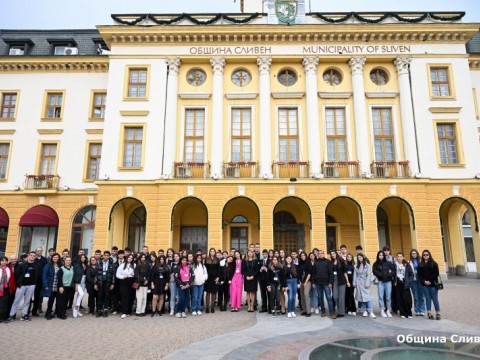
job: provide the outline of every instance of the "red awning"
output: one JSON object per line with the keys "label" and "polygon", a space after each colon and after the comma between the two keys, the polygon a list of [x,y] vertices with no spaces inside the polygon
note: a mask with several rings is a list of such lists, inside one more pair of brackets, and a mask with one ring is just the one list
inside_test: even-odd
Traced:
{"label": "red awning", "polygon": [[8,228],[9,224],[9,218],[7,212],[2,208],[0,208],[0,228]]}
{"label": "red awning", "polygon": [[19,226],[58,226],[59,220],[57,213],[49,207],[41,205],[33,207],[29,210],[21,217]]}

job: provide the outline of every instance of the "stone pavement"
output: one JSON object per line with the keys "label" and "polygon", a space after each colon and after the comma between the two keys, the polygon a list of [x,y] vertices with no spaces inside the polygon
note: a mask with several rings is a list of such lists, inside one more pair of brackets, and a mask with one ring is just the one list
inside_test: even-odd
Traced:
{"label": "stone pavement", "polygon": [[[458,277],[445,282],[445,290],[440,292],[443,320],[433,321],[424,318],[404,319],[397,318],[387,319],[375,319],[347,316],[341,319],[333,320],[313,315],[309,318],[298,316],[294,320],[284,316],[276,318],[266,314],[249,313],[242,309],[239,313],[221,312],[194,317],[190,315],[185,319],[179,319],[166,315],[153,319],[148,316],[141,318],[133,316],[123,320],[117,315],[103,319],[88,315],[75,319],[71,317],[64,321],[57,319],[47,321],[42,318],[33,318],[31,322],[16,321],[11,324],[0,324],[0,345],[3,357],[8,358],[14,357],[27,359],[49,357],[56,354],[64,359],[89,359],[100,356],[104,359],[158,359],[162,358],[229,359],[296,359],[308,348],[343,339],[368,336],[379,337],[394,337],[400,334],[444,334],[461,333],[476,335],[480,334],[480,315],[478,301],[480,297],[480,280],[466,277]],[[377,293],[375,286],[371,293]]]}

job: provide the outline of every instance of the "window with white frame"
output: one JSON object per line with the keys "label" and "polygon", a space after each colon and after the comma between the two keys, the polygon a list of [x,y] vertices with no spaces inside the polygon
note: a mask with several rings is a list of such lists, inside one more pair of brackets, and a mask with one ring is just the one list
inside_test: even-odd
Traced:
{"label": "window with white frame", "polygon": [[251,108],[232,108],[232,136],[231,161],[236,162],[247,162],[251,161],[252,146],[251,117]]}
{"label": "window with white frame", "polygon": [[347,161],[346,133],[345,108],[325,108],[326,124],[327,152],[328,161],[332,161],[336,162],[341,161]]}
{"label": "window with white frame", "polygon": [[[372,108],[373,120],[374,139],[375,157],[376,162],[391,162],[395,161],[394,141],[394,137],[392,119],[392,108]],[[362,139],[358,139],[360,142]]]}
{"label": "window with white frame", "polygon": [[186,109],[185,114],[185,124],[184,147],[184,162],[193,162],[202,163],[204,160],[204,137],[205,115],[205,109]]}
{"label": "window with white frame", "polygon": [[298,121],[298,108],[279,108],[278,113],[279,142],[279,161],[284,162],[299,161],[299,144]]}

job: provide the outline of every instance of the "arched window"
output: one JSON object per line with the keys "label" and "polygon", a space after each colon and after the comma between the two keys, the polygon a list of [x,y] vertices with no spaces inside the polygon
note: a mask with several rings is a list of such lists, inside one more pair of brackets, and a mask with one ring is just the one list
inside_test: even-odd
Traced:
{"label": "arched window", "polygon": [[231,222],[234,223],[248,223],[248,221],[244,216],[238,215],[234,217]]}
{"label": "arched window", "polygon": [[71,252],[72,256],[76,256],[79,250],[83,249],[88,257],[93,254],[94,234],[95,225],[96,217],[96,206],[87,206],[79,211],[75,216],[74,221],[72,226],[71,247]]}
{"label": "arched window", "polygon": [[145,243],[146,219],[146,210],[144,206],[142,206],[135,209],[131,214],[129,218],[128,239],[128,246],[131,250],[136,252],[141,251]]}

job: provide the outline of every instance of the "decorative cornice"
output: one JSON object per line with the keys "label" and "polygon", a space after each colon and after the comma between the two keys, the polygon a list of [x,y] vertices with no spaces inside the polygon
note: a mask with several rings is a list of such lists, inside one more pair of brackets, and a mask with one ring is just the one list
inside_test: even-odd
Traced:
{"label": "decorative cornice", "polygon": [[99,134],[103,134],[104,129],[85,129],[86,133],[90,135]]}
{"label": "decorative cornice", "polygon": [[412,60],[412,58],[410,57],[399,57],[394,60],[394,64],[396,67],[397,72],[399,76],[402,75],[408,74],[409,67]]}
{"label": "decorative cornice", "polygon": [[212,66],[214,75],[223,75],[224,68],[225,64],[226,63],[225,58],[210,58],[210,62]]}
{"label": "decorative cornice", "polygon": [[300,99],[304,97],[305,93],[303,92],[272,92],[272,97],[275,99]]}
{"label": "decorative cornice", "polygon": [[181,60],[177,57],[175,58],[168,58],[165,60],[168,67],[169,73],[169,77],[170,75],[174,76],[178,76],[179,67],[181,64]]}
{"label": "decorative cornice", "polygon": [[272,62],[272,58],[270,57],[258,57],[257,59],[257,63],[259,70],[260,75],[269,75],[270,71],[270,66]]}
{"label": "decorative cornice", "polygon": [[429,110],[432,113],[460,113],[462,107],[430,107]]}
{"label": "decorative cornice", "polygon": [[348,64],[350,65],[351,69],[352,75],[363,75],[363,71],[364,65],[366,61],[366,57],[353,57],[349,60]]}
{"label": "decorative cornice", "polygon": [[48,58],[44,57],[40,58],[36,57],[11,57],[0,57],[0,72],[107,72],[109,69],[109,59],[105,57],[79,57],[74,59],[70,58],[66,59],[61,59],[58,57],[54,57]]}
{"label": "decorative cornice", "polygon": [[480,70],[480,58],[477,54],[473,56],[471,54],[468,61],[469,62],[469,66],[471,70]]}
{"label": "decorative cornice", "polygon": [[120,110],[120,115],[123,116],[148,116],[150,111],[148,110]]}
{"label": "decorative cornice", "polygon": [[326,99],[347,99],[351,97],[352,96],[352,92],[344,91],[330,91],[326,92],[318,92],[318,96],[321,98]]}
{"label": "decorative cornice", "polygon": [[211,93],[179,93],[179,97],[182,99],[208,99],[211,97]]}
{"label": "decorative cornice", "polygon": [[225,96],[228,99],[255,99],[258,97],[258,93],[226,93]]}
{"label": "decorative cornice", "polygon": [[0,131],[0,135],[11,135],[15,134],[16,130],[14,129],[3,129],[1,130]]}
{"label": "decorative cornice", "polygon": [[43,135],[57,135],[62,134],[64,130],[62,129],[37,129],[38,134]]}
{"label": "decorative cornice", "polygon": [[370,92],[365,92],[366,97],[369,98],[395,98],[397,95],[398,97],[398,92],[392,91],[368,91]]}
{"label": "decorative cornice", "polygon": [[319,58],[317,57],[307,57],[302,60],[302,65],[304,66],[305,74],[308,75],[316,75],[317,73],[317,67],[319,62]]}

